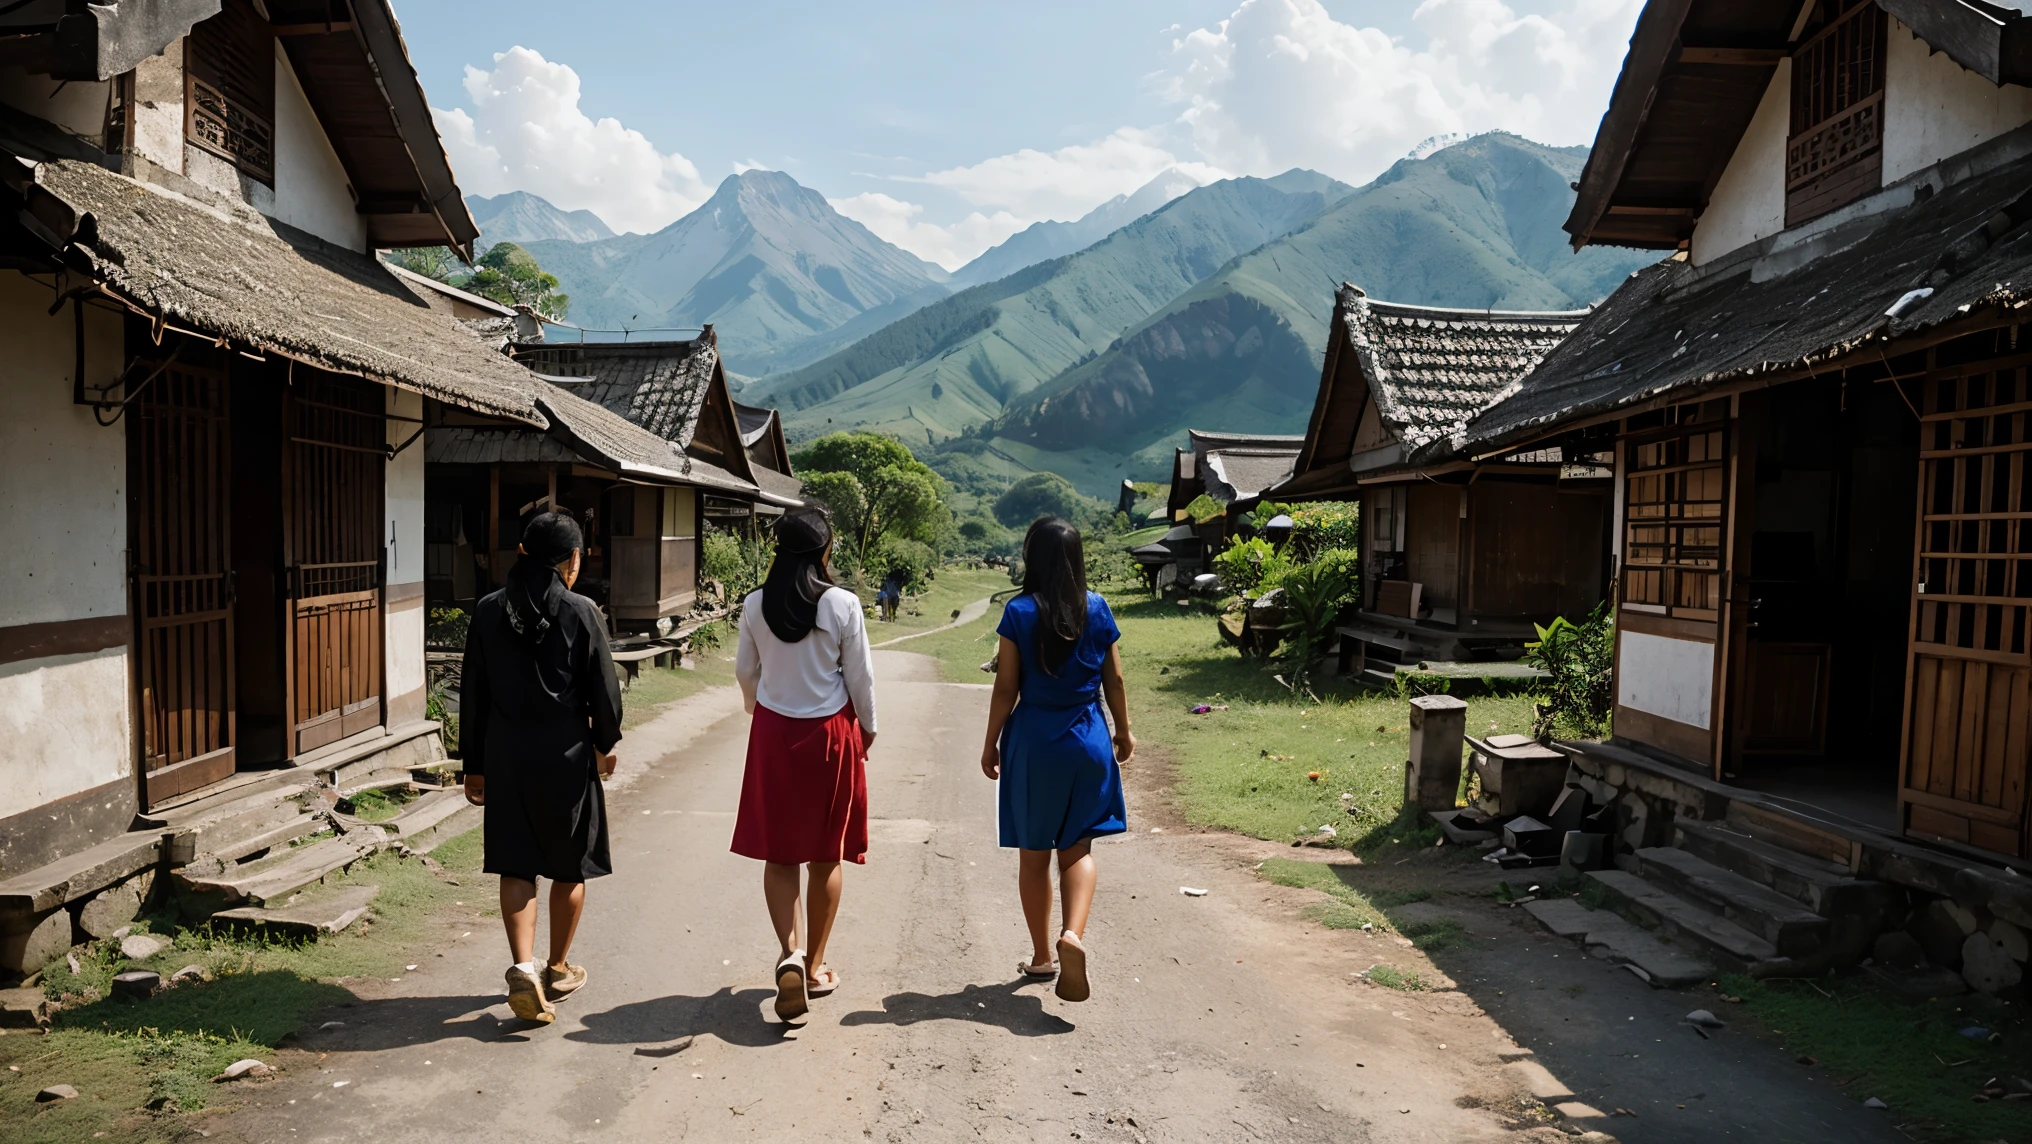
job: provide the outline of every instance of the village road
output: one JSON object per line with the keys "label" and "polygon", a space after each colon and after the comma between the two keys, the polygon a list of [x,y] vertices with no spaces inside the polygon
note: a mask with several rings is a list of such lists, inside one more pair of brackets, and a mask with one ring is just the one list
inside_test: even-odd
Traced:
{"label": "village road", "polygon": [[[361,1001],[329,1015],[345,1024],[307,1034],[280,1079],[240,1094],[249,1104],[208,1124],[214,1139],[312,1142],[773,1140],[1519,1141],[1555,1130],[1507,1131],[1492,1109],[1518,1107],[1502,1063],[1521,1050],[1465,992],[1404,994],[1353,981],[1350,950],[1306,922],[1215,838],[1151,828],[1132,802],[1133,833],[1098,846],[1102,882],[1091,929],[1096,995],[1083,1005],[1061,1003],[1046,986],[1011,981],[1026,944],[1015,890],[1013,854],[996,849],[993,788],[976,765],[988,688],[938,683],[931,660],[904,652],[878,652],[884,730],[871,762],[872,838],[868,865],[850,868],[831,960],[844,984],[793,1029],[769,1014],[774,943],[762,907],[758,866],[727,852],[741,776],[746,722],[725,692],[687,702],[684,714],[705,726],[651,768],[633,760],[612,800],[616,875],[594,883],[575,956],[592,980],[548,1028],[516,1023],[503,1004],[498,920],[451,918],[442,946],[396,982],[348,982]],[[475,886],[474,908],[492,892],[491,879]],[[1204,898],[1181,895],[1181,883],[1210,890]],[[637,748],[660,742],[652,723]]]}

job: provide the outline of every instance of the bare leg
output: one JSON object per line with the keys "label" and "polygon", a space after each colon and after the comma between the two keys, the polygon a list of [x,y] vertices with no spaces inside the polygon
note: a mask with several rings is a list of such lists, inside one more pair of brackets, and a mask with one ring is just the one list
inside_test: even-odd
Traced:
{"label": "bare leg", "polygon": [[[575,883],[553,882],[550,898],[550,966],[561,969],[566,965],[568,953],[583,911],[585,898],[585,886],[583,882]],[[529,944],[533,947],[533,917]]]}
{"label": "bare leg", "polygon": [[1090,852],[1090,842],[1083,841],[1075,846],[1058,851],[1064,928],[1083,940],[1097,883],[1097,866]]}
{"label": "bare leg", "polygon": [[1021,850],[1019,854],[1019,893],[1028,929],[1033,943],[1031,966],[1044,966],[1052,963],[1055,955],[1055,934],[1050,932],[1051,910],[1053,895],[1050,873],[1052,852],[1047,850]]}
{"label": "bare leg", "polygon": [[815,974],[824,963],[826,947],[838,910],[843,883],[841,862],[809,863],[807,928],[810,943],[806,965],[808,980],[817,981]]}
{"label": "bare leg", "polygon": [[793,864],[764,863],[764,890],[767,907],[781,947],[779,959],[802,947],[801,919],[799,915],[799,867]]}
{"label": "bare leg", "polygon": [[511,952],[511,964],[532,963],[537,917],[536,899],[537,887],[535,881],[503,876],[500,880],[499,895],[501,912]]}

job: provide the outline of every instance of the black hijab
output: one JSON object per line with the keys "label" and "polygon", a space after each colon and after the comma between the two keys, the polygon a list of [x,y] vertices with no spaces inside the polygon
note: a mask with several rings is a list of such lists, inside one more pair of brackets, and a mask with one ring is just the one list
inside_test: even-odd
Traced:
{"label": "black hijab", "polygon": [[531,518],[520,541],[525,554],[509,572],[503,599],[508,623],[517,633],[532,643],[540,643],[556,618],[567,589],[556,565],[570,561],[573,552],[584,545],[581,531],[577,523],[565,513],[549,512]]}
{"label": "black hijab", "polygon": [[775,527],[777,550],[762,588],[762,616],[772,632],[785,643],[798,643],[816,626],[817,604],[834,580],[825,559],[833,537],[828,517],[822,510],[809,508],[786,513]]}

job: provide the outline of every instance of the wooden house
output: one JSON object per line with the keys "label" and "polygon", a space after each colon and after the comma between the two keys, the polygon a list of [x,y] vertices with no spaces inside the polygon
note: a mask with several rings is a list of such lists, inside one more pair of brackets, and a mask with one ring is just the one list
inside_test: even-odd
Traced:
{"label": "wooden house", "polygon": [[1371,299],[1359,287],[1344,284],[1337,293],[1318,396],[1292,475],[1264,495],[1277,501],[1344,500],[1361,505],[1364,568],[1360,613],[1346,631],[1371,654],[1396,662],[1512,655],[1553,616],[1583,617],[1600,602],[1605,587],[1610,483],[1606,469],[1555,444],[1471,461],[1462,451],[1463,429],[1473,416],[1507,394],[1586,316],[1580,312],[1513,312],[1408,306]]}
{"label": "wooden house", "polygon": [[1204,495],[1224,507],[1239,501],[1248,502],[1289,475],[1303,438],[1287,435],[1243,434],[1190,429],[1187,446],[1175,449],[1167,509],[1174,528],[1159,542],[1171,550],[1181,578],[1205,571],[1205,561],[1226,548],[1231,540],[1231,525],[1225,515],[1203,522],[1195,522],[1186,515],[1189,506]]}
{"label": "wooden house", "polygon": [[[544,429],[579,413],[537,378],[433,309],[373,255],[378,248],[439,244],[467,253],[475,234],[386,0],[163,1],[149,5],[63,5],[58,23],[13,35],[0,70],[0,336],[7,348],[0,458],[21,543],[0,556],[0,724],[8,728],[0,796],[0,968],[16,970],[68,945],[87,898],[166,869],[201,844],[222,879],[277,845],[311,882],[381,843],[339,837],[289,852],[328,804],[265,817],[234,799],[443,759],[424,710],[424,420],[427,403]],[[209,830],[228,804],[244,810],[238,834]],[[584,424],[634,432],[624,420],[594,406]],[[459,809],[437,801],[438,823]]]}
{"label": "wooden house", "polygon": [[749,517],[759,496],[712,331],[691,341],[589,342],[510,341],[506,351],[553,387],[543,400],[554,427],[547,431],[449,406],[433,406],[428,416],[431,596],[454,602],[470,601],[504,582],[524,521],[551,507],[570,511],[588,531],[581,591],[603,605],[617,632],[657,630],[692,609],[699,587],[699,540],[704,522]]}
{"label": "wooden house", "polygon": [[[1935,859],[1885,840],[1904,838],[2008,861],[2032,858],[2027,772],[2032,756],[2032,561],[2021,533],[2032,508],[2032,118],[2032,21],[2016,8],[1919,0],[1833,0],[1748,6],[1705,0],[1654,1],[1644,9],[1566,224],[1575,246],[1610,243],[1672,253],[1619,288],[1508,397],[1470,424],[1465,450],[1488,457],[1582,430],[1614,443],[1618,631],[1613,744],[1579,751],[1594,773],[1695,772],[1665,817],[1727,816],[1868,871],[1903,879]],[[1649,844],[1672,837],[1654,822]]]}
{"label": "wooden house", "polygon": [[780,515],[785,509],[802,507],[802,482],[795,477],[780,413],[777,409],[753,406],[735,402],[734,408],[753,477],[761,493],[755,503],[755,513],[762,518]]}

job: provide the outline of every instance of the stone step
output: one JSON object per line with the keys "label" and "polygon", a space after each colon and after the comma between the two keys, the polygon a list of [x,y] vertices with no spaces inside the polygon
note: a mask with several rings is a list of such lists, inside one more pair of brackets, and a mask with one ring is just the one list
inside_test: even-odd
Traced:
{"label": "stone step", "polygon": [[306,895],[276,907],[242,907],[221,911],[213,915],[213,920],[239,923],[288,935],[314,938],[342,931],[366,914],[379,889],[376,885],[348,886],[327,894]]}
{"label": "stone step", "polygon": [[340,835],[270,855],[262,859],[215,873],[180,870],[178,878],[195,891],[215,895],[227,902],[244,902],[258,907],[276,903],[379,850],[377,840]]}
{"label": "stone step", "polygon": [[266,836],[305,813],[304,799],[309,789],[310,775],[298,773],[296,782],[288,785],[269,785],[196,815],[176,814],[167,825],[171,833],[166,857],[171,868],[186,864],[202,854],[214,854],[230,860],[262,848],[245,844],[250,840]]}
{"label": "stone step", "polygon": [[158,862],[164,843],[164,832],[152,829],[120,835],[87,849],[0,882],[0,915],[41,913],[90,894]]}
{"label": "stone step", "polygon": [[391,822],[395,839],[415,853],[427,853],[446,841],[481,825],[484,818],[483,808],[467,802],[462,788],[448,788],[422,795],[408,806],[402,815]]}
{"label": "stone step", "polygon": [[1683,819],[1676,824],[1679,848],[1761,884],[1801,903],[1823,917],[1881,912],[1890,902],[1890,888],[1879,882],[1853,877],[1847,867],[1821,857],[1805,854],[1752,836],[1724,822],[1700,822]]}
{"label": "stone step", "polygon": [[419,720],[386,729],[379,736],[363,736],[341,742],[305,762],[325,784],[343,793],[377,771],[429,767],[445,759],[438,733],[441,725],[434,721]]}
{"label": "stone step", "polygon": [[1586,878],[1607,890],[1611,897],[1661,927],[1670,936],[1683,938],[1689,946],[1711,957],[1724,969],[1744,973],[1761,964],[1780,960],[1778,950],[1772,943],[1729,920],[1627,871],[1613,869],[1587,872]]}
{"label": "stone step", "polygon": [[1647,981],[1658,987],[1682,987],[1702,982],[1711,976],[1710,966],[1681,949],[1677,949],[1611,911],[1589,909],[1569,898],[1555,898],[1524,903],[1523,908],[1556,935],[1579,940],[1591,956],[1635,967]]}
{"label": "stone step", "polygon": [[206,850],[205,853],[224,862],[238,862],[261,851],[284,845],[316,832],[324,827],[327,821],[323,814],[301,812],[259,834],[239,838],[225,846]]}
{"label": "stone step", "polygon": [[1814,951],[1825,941],[1829,928],[1828,920],[1768,886],[1713,864],[1688,851],[1670,848],[1644,848],[1635,852],[1643,877],[1761,936],[1783,956],[1798,957]]}

